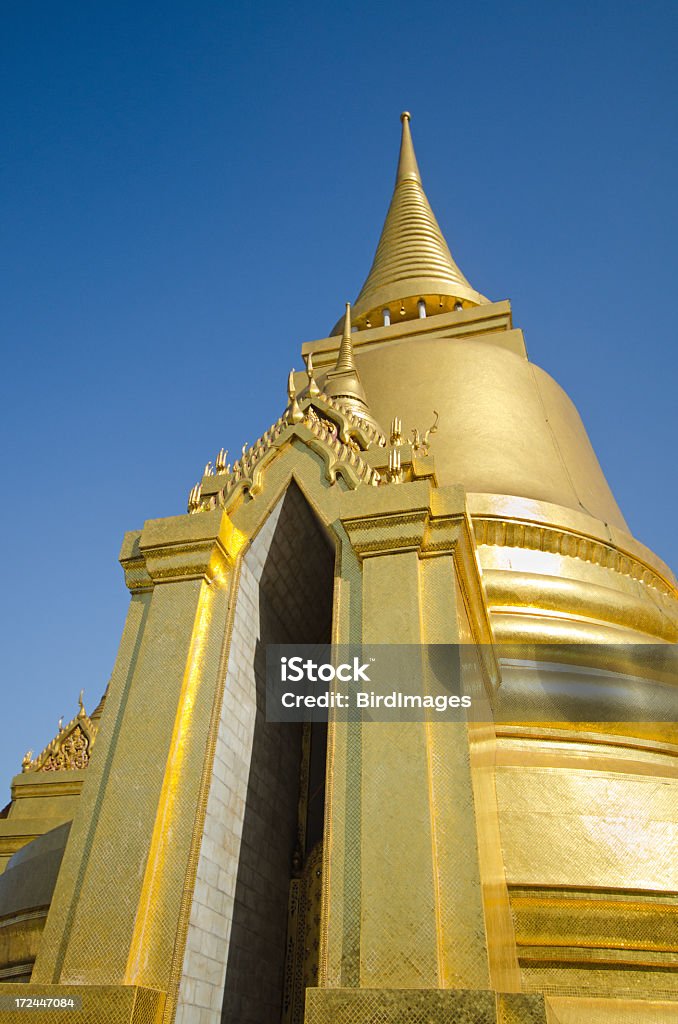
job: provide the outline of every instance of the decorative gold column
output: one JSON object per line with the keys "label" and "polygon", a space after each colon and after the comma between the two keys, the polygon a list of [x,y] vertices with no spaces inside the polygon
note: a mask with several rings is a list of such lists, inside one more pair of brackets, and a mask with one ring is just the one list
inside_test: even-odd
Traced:
{"label": "decorative gold column", "polygon": [[[174,992],[180,968],[203,808],[210,772],[210,751],[223,688],[230,617],[237,580],[234,570],[243,539],[225,514],[217,511],[205,515],[148,521],[140,534],[126,534],[121,557],[133,598],[109,691],[107,710],[62,865],[30,988],[31,996],[80,994],[86,1019],[93,1022],[162,1021],[167,993]],[[2,994],[12,994],[18,986],[5,987]],[[168,1019],[172,1013],[172,997],[167,1004]]]}
{"label": "decorative gold column", "polygon": [[[402,723],[334,723],[329,760],[327,883],[322,987],[307,991],[306,1024],[358,1024],[377,1014],[384,1022],[544,1020],[543,1016],[506,1016],[493,992],[478,845],[468,726],[429,721]],[[362,568],[360,587],[363,643],[427,644],[468,642],[470,629],[475,643],[491,639],[462,488],[437,489],[429,480],[386,489],[357,491],[343,496],[340,519]],[[478,671],[489,687],[497,681],[488,646]]]}
{"label": "decorative gold column", "polygon": [[[431,801],[428,745],[425,722],[385,723],[376,721],[362,724],[362,773],[360,783],[361,825],[361,875],[360,987],[371,988],[410,988],[437,987],[440,978],[439,893],[437,888],[434,809]],[[418,552],[412,551],[393,552],[385,546],[363,562],[363,641],[368,644],[389,643],[421,643],[421,623]],[[371,522],[375,533],[382,526],[377,518]]]}

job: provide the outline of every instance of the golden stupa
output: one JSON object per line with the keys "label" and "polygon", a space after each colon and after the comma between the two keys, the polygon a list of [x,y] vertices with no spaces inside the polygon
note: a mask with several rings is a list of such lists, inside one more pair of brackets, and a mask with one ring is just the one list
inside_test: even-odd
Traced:
{"label": "golden stupa", "polygon": [[[187,514],[153,521],[125,536],[120,557],[132,602],[106,696],[90,717],[83,706],[40,755],[27,754],[0,825],[0,1002],[7,1022],[24,1020],[23,1000],[34,1000],[36,1021],[151,1024],[634,1024],[677,1021],[678,736],[672,723],[643,713],[658,692],[675,700],[669,661],[678,637],[678,591],[671,570],[630,535],[573,404],[549,375],[530,362],[507,301],[491,302],[473,288],[454,261],[424,192],[410,133],[410,114],[404,114],[396,185],[372,267],[358,297],[328,337],[303,345],[306,371],[290,374],[280,417],[231,465],[223,448],[190,493]],[[463,645],[482,693],[516,712],[487,721],[277,723],[265,720],[265,651],[270,644]],[[558,719],[546,697],[552,677],[591,697],[591,718]],[[601,720],[592,712],[600,693],[613,694],[620,720]]]}

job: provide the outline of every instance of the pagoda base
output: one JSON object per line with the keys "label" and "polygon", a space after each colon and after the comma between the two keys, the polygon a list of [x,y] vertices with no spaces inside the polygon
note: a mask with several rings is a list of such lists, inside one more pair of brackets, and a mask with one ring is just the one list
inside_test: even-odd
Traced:
{"label": "pagoda base", "polygon": [[548,1024],[543,995],[507,994],[496,995],[493,991],[438,989],[317,989],[307,989],[305,1024],[384,1024]]}

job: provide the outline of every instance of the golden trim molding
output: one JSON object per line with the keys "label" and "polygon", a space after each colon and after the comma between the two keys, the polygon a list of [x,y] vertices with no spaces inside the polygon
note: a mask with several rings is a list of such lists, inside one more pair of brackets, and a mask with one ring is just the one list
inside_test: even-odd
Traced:
{"label": "golden trim molding", "polygon": [[562,556],[568,556],[592,563],[637,580],[658,590],[667,597],[676,597],[676,591],[658,572],[639,559],[627,554],[611,543],[605,543],[585,534],[565,528],[532,523],[528,521],[478,515],[471,515],[478,545],[513,547],[542,551]]}

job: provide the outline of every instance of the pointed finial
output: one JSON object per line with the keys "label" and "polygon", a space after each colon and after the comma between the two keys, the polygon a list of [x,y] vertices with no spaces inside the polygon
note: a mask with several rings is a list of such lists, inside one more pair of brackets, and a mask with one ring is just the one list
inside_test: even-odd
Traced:
{"label": "pointed finial", "polygon": [[63,721],[64,717],[63,715],[59,718],[58,723],[58,730],[59,734],[62,731],[63,727]]}
{"label": "pointed finial", "polygon": [[356,370],[353,354],[351,317],[351,304],[347,301],[344,322],[343,333],[335,368],[335,372],[355,372]]}
{"label": "pointed finial", "polygon": [[308,387],[307,392],[309,397],[313,399],[320,394],[320,390],[314,376],[314,370],[312,357],[312,353],[309,353],[306,357],[306,367],[308,379]]}
{"label": "pointed finial", "polygon": [[216,470],[217,474],[221,474],[225,471],[227,463],[228,451],[222,447],[216,458]]}
{"label": "pointed finial", "polygon": [[296,397],[296,388],[294,380],[294,368],[289,372],[288,385],[288,396],[289,404],[287,414],[287,421],[291,424],[296,424],[302,422],[304,417]]}
{"label": "pointed finial", "polygon": [[403,472],[401,462],[401,455],[399,446],[390,450],[389,455],[389,465],[388,470],[389,482],[398,484],[403,482]]}
{"label": "pointed finial", "polygon": [[201,496],[201,483],[197,483],[191,490],[189,494],[187,510],[189,514],[194,514],[200,510]]}
{"label": "pointed finial", "polygon": [[415,154],[410,128],[410,122],[411,114],[406,111],[401,114],[402,130],[399,160],[396,177],[396,184],[404,180],[414,180],[421,183],[421,178]]}
{"label": "pointed finial", "polygon": [[79,708],[79,717],[85,714],[84,702],[83,697],[84,699],[84,688],[80,692],[78,700]]}

